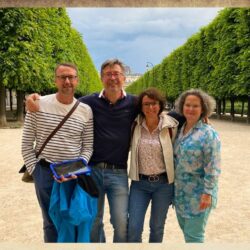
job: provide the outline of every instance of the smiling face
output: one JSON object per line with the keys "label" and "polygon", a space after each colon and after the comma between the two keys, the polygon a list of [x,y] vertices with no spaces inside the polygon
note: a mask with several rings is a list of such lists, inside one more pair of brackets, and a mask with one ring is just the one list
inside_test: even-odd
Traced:
{"label": "smiling face", "polygon": [[125,80],[124,72],[123,71],[119,64],[113,64],[115,65],[105,67],[102,72],[101,79],[103,83],[105,91],[108,94],[113,94],[120,93],[123,87]]}
{"label": "smiling face", "polygon": [[58,94],[64,96],[73,96],[78,83],[78,79],[76,70],[73,68],[66,66],[59,66],[56,71],[55,82],[56,85],[58,89]]}
{"label": "smiling face", "polygon": [[145,95],[142,100],[142,111],[145,117],[148,118],[157,118],[159,114],[160,108],[159,101],[150,98],[146,95]]}
{"label": "smiling face", "polygon": [[183,107],[183,114],[187,121],[188,122],[196,123],[200,118],[202,113],[202,109],[201,100],[200,98],[194,95],[188,95],[185,100]]}

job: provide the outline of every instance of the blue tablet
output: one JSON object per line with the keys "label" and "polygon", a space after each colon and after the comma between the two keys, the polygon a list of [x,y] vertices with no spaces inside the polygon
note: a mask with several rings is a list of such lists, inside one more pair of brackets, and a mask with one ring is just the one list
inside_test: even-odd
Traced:
{"label": "blue tablet", "polygon": [[76,175],[87,174],[91,172],[91,171],[90,167],[87,166],[84,160],[85,159],[79,158],[77,159],[71,160],[67,160],[57,163],[51,163],[50,166],[54,176],[58,179],[60,179],[62,174],[65,178],[72,176],[70,175]]}

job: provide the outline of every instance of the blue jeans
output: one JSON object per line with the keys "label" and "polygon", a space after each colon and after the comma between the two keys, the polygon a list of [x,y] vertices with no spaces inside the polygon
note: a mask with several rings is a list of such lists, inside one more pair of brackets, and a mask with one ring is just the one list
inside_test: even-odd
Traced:
{"label": "blue jeans", "polygon": [[149,242],[162,242],[164,230],[165,221],[167,216],[168,209],[173,200],[174,190],[174,184],[169,184],[164,180],[161,179],[157,182],[149,182],[148,180],[132,181],[130,189],[129,206],[128,238],[128,242],[142,242],[142,235],[144,222],[146,211],[151,200],[152,203],[151,207],[150,224],[150,235]]}
{"label": "blue jeans", "polygon": [[98,210],[97,215],[92,227],[91,236],[91,242],[106,242],[103,226],[104,202],[106,193],[109,204],[110,212],[110,221],[113,227],[114,231],[113,242],[127,242],[127,231],[128,209],[128,184],[127,169],[105,169],[93,167],[92,170],[92,175],[94,179],[99,190],[98,206]]}
{"label": "blue jeans", "polygon": [[32,174],[34,181],[37,198],[42,212],[43,222],[44,238],[44,242],[57,242],[57,231],[49,215],[48,210],[49,212],[50,198],[54,181],[52,173],[49,167],[45,167],[43,166],[38,162]]}
{"label": "blue jeans", "polygon": [[205,227],[207,223],[208,218],[211,211],[211,208],[206,208],[208,209],[205,209],[203,213],[202,213],[197,216],[190,218],[185,218],[180,215],[180,214],[177,213],[176,212],[179,225],[183,232],[186,244],[187,243],[203,243],[204,241]]}

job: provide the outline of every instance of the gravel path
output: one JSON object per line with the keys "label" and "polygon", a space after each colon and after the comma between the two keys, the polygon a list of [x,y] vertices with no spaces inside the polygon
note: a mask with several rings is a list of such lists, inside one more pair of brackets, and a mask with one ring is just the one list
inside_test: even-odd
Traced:
{"label": "gravel path", "polygon": [[[249,169],[250,165],[250,126],[243,124],[212,120],[213,125],[218,131],[220,135],[222,143],[222,173],[220,177],[218,205],[216,209],[212,211],[208,224],[206,232],[206,242],[219,243],[250,243],[250,225],[249,221],[250,215],[250,173]],[[2,171],[2,177],[0,180],[0,199],[1,203],[0,218],[0,242],[33,243],[42,243],[42,233],[41,216],[34,190],[33,184],[26,184],[21,182],[21,177],[17,173],[23,161],[21,156],[20,147],[22,129],[0,129],[0,168]],[[184,243],[182,234],[177,224],[174,210],[170,208],[165,227],[164,243]],[[112,242],[112,228],[109,223],[109,215],[107,203],[104,220],[107,242]],[[149,230],[148,221],[149,211],[144,225],[143,241],[147,243]]]}

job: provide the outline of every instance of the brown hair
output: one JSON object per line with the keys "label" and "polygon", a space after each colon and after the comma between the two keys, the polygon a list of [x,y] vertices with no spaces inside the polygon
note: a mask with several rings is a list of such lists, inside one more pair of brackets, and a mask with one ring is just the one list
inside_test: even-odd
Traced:
{"label": "brown hair", "polygon": [[139,94],[138,99],[138,107],[140,114],[144,115],[142,111],[142,100],[144,96],[148,96],[150,98],[154,100],[159,101],[160,108],[159,113],[160,114],[163,110],[166,104],[166,100],[162,93],[156,88],[152,87],[149,88]]}

